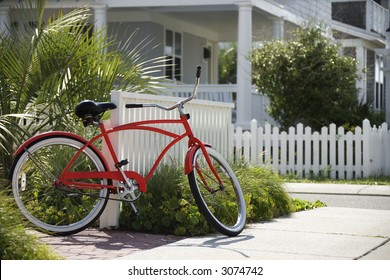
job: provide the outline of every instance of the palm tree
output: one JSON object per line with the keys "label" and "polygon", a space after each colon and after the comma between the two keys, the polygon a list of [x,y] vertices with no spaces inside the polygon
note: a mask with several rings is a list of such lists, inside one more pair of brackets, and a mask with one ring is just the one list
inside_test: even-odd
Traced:
{"label": "palm tree", "polygon": [[[10,153],[22,140],[43,130],[71,128],[75,126],[73,110],[76,103],[85,99],[97,99],[101,101],[109,101],[110,93],[113,89],[131,91],[154,91],[156,83],[163,77],[152,77],[151,73],[164,67],[165,61],[163,57],[144,60],[139,50],[130,49],[131,39],[120,43],[114,38],[107,38],[105,31],[95,31],[90,23],[91,14],[88,8],[78,8],[66,14],[60,13],[44,21],[45,0],[37,0],[35,4],[22,2],[18,7],[19,16],[25,17],[24,13],[28,13],[36,19],[36,24],[23,28],[14,27],[9,29],[8,33],[0,34],[0,141],[0,178],[5,176],[10,166],[11,158]],[[145,41],[141,48],[151,43]]]}

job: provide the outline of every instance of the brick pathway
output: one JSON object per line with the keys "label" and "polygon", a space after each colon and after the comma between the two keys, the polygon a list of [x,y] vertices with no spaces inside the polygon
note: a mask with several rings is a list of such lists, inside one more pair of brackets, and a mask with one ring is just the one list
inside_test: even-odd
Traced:
{"label": "brick pathway", "polygon": [[159,235],[142,233],[136,233],[128,231],[116,230],[102,230],[90,228],[79,233],[68,236],[52,236],[39,234],[41,240],[52,247],[57,254],[69,260],[107,260],[122,257],[141,250],[146,250],[181,240],[182,238],[174,236]]}

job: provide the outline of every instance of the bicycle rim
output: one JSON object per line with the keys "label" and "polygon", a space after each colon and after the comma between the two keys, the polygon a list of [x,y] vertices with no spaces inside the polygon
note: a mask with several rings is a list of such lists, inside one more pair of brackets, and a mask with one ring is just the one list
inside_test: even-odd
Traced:
{"label": "bicycle rim", "polygon": [[[66,235],[78,232],[89,226],[100,216],[106,205],[108,198],[108,192],[107,188],[95,189],[72,189],[68,187],[59,187],[54,185],[55,179],[62,172],[73,155],[85,144],[80,141],[71,137],[55,136],[49,136],[33,143],[17,157],[11,169],[13,195],[19,208],[26,218],[37,227],[52,234]],[[86,148],[73,165],[69,171],[102,171],[106,169],[99,156],[91,148]],[[102,184],[106,184],[104,179],[83,179],[82,182]]]}
{"label": "bicycle rim", "polygon": [[201,148],[198,148],[193,158],[193,170],[188,176],[192,192],[200,211],[212,226],[221,233],[230,236],[238,235],[244,228],[246,220],[246,209],[244,197],[239,183],[231,167],[223,157],[214,150],[210,148],[206,148],[213,165],[216,171],[223,182],[223,186],[220,185],[208,164]]}

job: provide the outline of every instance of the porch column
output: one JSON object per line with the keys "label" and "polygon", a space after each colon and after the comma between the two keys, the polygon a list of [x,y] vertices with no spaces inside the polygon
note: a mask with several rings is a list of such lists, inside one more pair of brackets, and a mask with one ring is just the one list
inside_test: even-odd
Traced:
{"label": "porch column", "polygon": [[284,37],[284,20],[283,18],[279,18],[273,17],[275,18],[270,18],[272,21],[272,38],[275,39],[282,40]]}
{"label": "porch column", "polygon": [[[384,72],[385,92],[385,120],[387,124],[390,124],[390,28],[388,28],[386,34],[386,47],[385,49],[378,52],[383,54],[384,63],[384,67],[383,72]],[[390,166],[390,161],[389,164]]]}
{"label": "porch column", "polygon": [[92,6],[94,13],[94,25],[95,31],[100,31],[106,29],[107,25],[107,5],[94,5]]}
{"label": "porch column", "polygon": [[0,7],[0,34],[7,33],[8,35],[8,29],[10,26],[9,9],[9,7]]}
{"label": "porch column", "polygon": [[362,76],[361,80],[357,81],[357,88],[358,88],[362,89],[359,91],[359,97],[358,95],[359,100],[366,104],[367,100],[367,88],[366,75],[364,69],[367,64],[367,51],[365,47],[361,46],[357,46],[356,49],[356,59],[358,63],[357,67],[358,69],[358,73]]}
{"label": "porch column", "polygon": [[250,56],[252,45],[252,7],[253,5],[251,1],[236,1],[235,4],[239,7],[238,18],[238,32],[237,55],[237,114],[236,125],[246,129],[250,129],[250,122],[252,118],[252,70]]}

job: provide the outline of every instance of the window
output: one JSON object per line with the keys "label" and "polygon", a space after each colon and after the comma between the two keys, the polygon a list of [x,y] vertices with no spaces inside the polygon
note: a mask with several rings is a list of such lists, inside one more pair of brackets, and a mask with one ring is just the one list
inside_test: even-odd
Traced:
{"label": "window", "polygon": [[175,80],[181,81],[182,75],[182,37],[181,33],[175,32],[171,30],[166,30],[165,35],[165,55],[170,62],[166,67],[165,70],[166,77],[170,79]]}
{"label": "window", "polygon": [[380,55],[376,55],[375,60],[375,85],[374,102],[374,106],[375,110],[382,111],[385,109],[385,102],[384,97],[385,99],[384,84],[383,61],[383,57]]}

